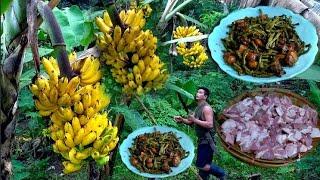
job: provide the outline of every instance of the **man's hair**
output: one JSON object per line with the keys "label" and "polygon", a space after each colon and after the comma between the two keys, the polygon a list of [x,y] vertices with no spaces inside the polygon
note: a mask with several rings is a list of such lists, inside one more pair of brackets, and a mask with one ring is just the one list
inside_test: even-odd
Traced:
{"label": "man's hair", "polygon": [[200,89],[202,89],[204,90],[204,94],[207,96],[207,100],[209,98],[210,92],[208,88],[204,87],[198,87],[198,91]]}

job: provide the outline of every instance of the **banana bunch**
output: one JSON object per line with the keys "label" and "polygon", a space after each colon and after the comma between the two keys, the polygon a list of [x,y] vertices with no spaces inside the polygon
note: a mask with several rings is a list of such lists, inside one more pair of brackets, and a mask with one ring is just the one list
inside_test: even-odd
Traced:
{"label": "banana bunch", "polygon": [[67,160],[63,162],[65,174],[71,173],[80,169],[83,164],[82,162],[89,157],[91,157],[100,165],[104,165],[109,159],[109,154],[116,146],[119,140],[117,136],[118,131],[117,127],[113,127],[112,124],[108,119],[106,113],[101,114],[97,113],[94,117],[90,118],[86,118],[87,122],[85,125],[81,125],[79,118],[75,117],[69,122],[65,123],[64,127],[60,127],[53,123],[49,128],[52,138],[55,142],[53,145],[54,152],[59,153]]}
{"label": "banana bunch", "polygon": [[187,37],[193,36],[202,35],[202,33],[198,31],[200,30],[195,27],[197,26],[189,26],[191,27],[185,26],[178,26],[174,32],[173,33],[174,38],[177,39]]}
{"label": "banana bunch", "polygon": [[157,39],[150,30],[142,31],[146,21],[144,17],[147,12],[143,11],[143,9],[134,8],[126,11],[124,10],[119,13],[120,18],[126,27],[123,31],[119,25],[113,25],[108,12],[104,12],[103,18],[99,17],[96,18],[96,23],[102,33],[97,35],[97,39],[96,43],[98,47],[102,52],[100,58],[107,63],[106,64],[111,66],[112,75],[118,83],[123,84],[123,91],[128,94],[136,94],[140,95],[153,89],[158,89],[162,87],[168,77],[167,71],[164,67],[165,65],[155,53],[157,46]]}
{"label": "banana bunch", "polygon": [[152,11],[152,9],[149,4],[140,3],[138,8],[137,1],[135,0],[131,0],[130,3],[130,9],[142,9],[144,12],[145,17],[149,17],[151,15]]}
{"label": "banana bunch", "polygon": [[[198,41],[197,42],[189,43],[178,43],[177,48],[176,47],[178,54],[179,54],[183,56],[183,63],[188,66],[192,68],[198,68],[202,66],[208,59],[208,57],[206,54],[206,50],[204,46]],[[195,27],[197,26],[184,27],[180,26],[176,28],[176,29],[173,33],[174,38],[176,39],[193,36],[202,35],[202,33]]]}
{"label": "banana bunch", "polygon": [[57,61],[53,58],[48,59],[44,58],[42,62],[48,77],[40,76],[35,79],[34,83],[30,85],[30,91],[34,94],[35,105],[41,116],[49,117],[52,125],[48,128],[50,132],[50,136],[55,142],[53,146],[54,152],[59,153],[67,160],[63,162],[64,168],[64,173],[71,173],[80,169],[83,161],[90,156],[99,164],[105,164],[109,159],[108,155],[116,146],[119,139],[117,135],[118,130],[117,127],[113,127],[111,121],[108,120],[106,113],[100,113],[110,102],[110,97],[105,94],[105,89],[100,83],[101,75],[100,64],[99,60],[91,57],[86,58],[82,61],[76,61],[76,53],[71,53],[69,58],[73,71],[79,74],[71,79],[64,77],[60,77],[60,73]]}

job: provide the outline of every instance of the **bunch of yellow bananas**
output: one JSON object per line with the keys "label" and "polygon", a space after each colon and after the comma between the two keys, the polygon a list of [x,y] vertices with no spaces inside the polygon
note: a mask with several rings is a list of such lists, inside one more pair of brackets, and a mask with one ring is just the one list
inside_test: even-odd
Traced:
{"label": "bunch of yellow bananas", "polygon": [[126,27],[125,31],[118,25],[114,26],[112,23],[108,12],[104,12],[103,18],[99,17],[96,18],[96,23],[100,30],[103,34],[97,35],[97,46],[102,52],[100,58],[105,61],[107,64],[112,66],[111,71],[113,76],[117,82],[123,85],[123,91],[128,94],[136,94],[140,95],[153,89],[157,89],[161,88],[168,77],[167,70],[163,67],[165,65],[155,53],[157,46],[157,38],[153,36],[152,32],[150,30],[142,31],[146,21],[144,17],[146,12],[142,9],[134,8],[126,11],[122,10],[119,15],[121,20]]}
{"label": "bunch of yellow bananas", "polygon": [[30,85],[30,89],[34,96],[36,109],[37,108],[41,116],[46,116],[50,117],[52,123],[49,128],[51,137],[55,142],[53,146],[54,151],[61,154],[68,161],[62,162],[65,168],[63,173],[71,173],[80,169],[82,165],[82,161],[90,156],[99,164],[105,164],[109,159],[108,155],[110,151],[114,149],[119,139],[117,136],[118,127],[112,127],[111,123],[108,119],[106,113],[98,113],[110,103],[110,98],[104,93],[104,89],[100,82],[102,74],[100,68],[100,63],[98,59],[92,57],[88,57],[82,61],[76,61],[76,54],[72,53],[69,57],[73,71],[79,74],[69,81],[67,77],[60,77],[60,73],[57,62],[53,57],[48,59],[44,58],[42,62],[49,77],[39,76],[34,83]]}
{"label": "bunch of yellow bananas", "polygon": [[[199,41],[188,44],[186,43],[178,43],[177,50],[178,54],[182,55],[184,60],[183,63],[188,66],[192,68],[198,68],[202,66],[208,59],[208,57],[206,54],[206,49]],[[180,26],[176,28],[176,29],[173,33],[173,35],[175,39],[193,36],[201,35],[202,33],[194,26],[186,27]]]}

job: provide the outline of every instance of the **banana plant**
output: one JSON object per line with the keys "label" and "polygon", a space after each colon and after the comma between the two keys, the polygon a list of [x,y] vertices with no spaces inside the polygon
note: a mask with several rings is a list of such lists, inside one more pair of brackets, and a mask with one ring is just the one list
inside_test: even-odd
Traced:
{"label": "banana plant", "polygon": [[[25,49],[28,43],[33,46],[31,42],[35,42],[32,39],[35,28],[39,26],[41,22],[41,18],[36,16],[36,11],[32,11],[35,7],[35,1],[13,0],[13,1],[7,10],[3,15],[4,19],[1,23],[2,31],[1,39],[3,43],[1,46],[0,77],[0,95],[1,99],[0,104],[0,131],[1,133],[0,138],[1,142],[0,147],[1,156],[0,163],[0,173],[1,179],[10,179],[10,175],[12,174],[11,155],[11,147],[13,140],[17,117],[17,113],[19,88],[19,81],[23,66],[23,60]],[[56,7],[58,0],[53,0],[49,2],[50,8]],[[1,8],[5,8],[3,5],[1,1]],[[1,9],[1,13],[6,10],[5,9]],[[7,0],[3,3],[9,3]],[[25,22],[31,22],[28,24]],[[28,20],[27,17],[27,12],[28,14]]]}

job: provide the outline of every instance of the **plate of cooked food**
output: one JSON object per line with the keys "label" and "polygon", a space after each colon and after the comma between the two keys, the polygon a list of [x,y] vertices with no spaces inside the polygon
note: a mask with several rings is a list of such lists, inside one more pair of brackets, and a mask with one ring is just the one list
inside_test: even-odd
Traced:
{"label": "plate of cooked food", "polygon": [[128,136],[122,143],[120,147],[120,154],[123,162],[129,170],[141,176],[149,178],[163,178],[176,175],[186,170],[192,163],[194,156],[194,150],[195,148],[191,139],[184,133],[176,129],[164,126],[153,126],[151,127],[144,127],[136,130],[130,134]]}
{"label": "plate of cooked food", "polygon": [[260,6],[258,7],[241,9],[231,13],[221,21],[219,25],[214,28],[213,32],[209,35],[208,44],[212,57],[223,71],[235,78],[256,83],[269,83],[289,79],[307,70],[313,63],[318,50],[317,44],[318,38],[314,25],[300,15],[293,12],[287,9],[279,7],[270,7]]}
{"label": "plate of cooked food", "polygon": [[267,167],[275,167],[282,166],[295,161],[314,149],[320,139],[320,133],[318,119],[318,114],[316,108],[304,98],[297,94],[284,89],[270,88],[263,88],[243,93],[235,98],[222,112],[219,116],[218,120],[217,131],[222,140],[222,145],[233,155],[251,164]]}

